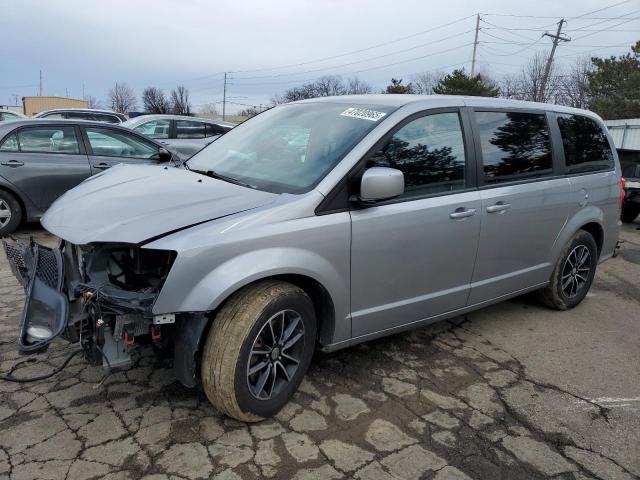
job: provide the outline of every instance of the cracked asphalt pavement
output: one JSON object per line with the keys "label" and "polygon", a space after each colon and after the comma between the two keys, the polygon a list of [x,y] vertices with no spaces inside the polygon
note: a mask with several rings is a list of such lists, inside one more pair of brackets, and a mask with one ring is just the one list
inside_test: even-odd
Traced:
{"label": "cracked asphalt pavement", "polygon": [[[103,369],[90,366],[78,355],[62,373],[48,380],[26,384],[0,382],[0,479],[79,479],[102,478],[190,479],[209,478],[229,480],[263,478],[286,479],[517,479],[640,479],[640,232],[638,223],[624,226],[622,236],[625,241],[619,256],[600,265],[590,295],[573,311],[557,312],[540,306],[530,297],[519,298],[457,318],[331,354],[317,353],[301,390],[277,417],[251,426],[222,416],[209,405],[201,390],[184,388],[174,380],[170,360],[157,359],[151,352],[140,353],[131,369],[114,373],[101,383]],[[2,256],[0,263],[0,371],[6,372],[19,358],[15,346],[24,295]],[[27,376],[47,372],[77,347],[58,342],[38,358],[43,361],[20,369],[16,374]],[[34,231],[36,239],[55,242],[42,231]]]}

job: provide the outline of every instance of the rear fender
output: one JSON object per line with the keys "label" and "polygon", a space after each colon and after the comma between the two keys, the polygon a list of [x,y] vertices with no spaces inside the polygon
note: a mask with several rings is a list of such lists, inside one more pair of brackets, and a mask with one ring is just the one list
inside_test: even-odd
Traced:
{"label": "rear fender", "polygon": [[573,235],[585,225],[589,223],[597,223],[606,234],[606,229],[604,229],[604,215],[602,210],[595,206],[587,206],[576,213],[573,217],[569,218],[565,225],[558,235],[550,253],[549,261],[552,266],[554,266],[562,250],[569,241]]}

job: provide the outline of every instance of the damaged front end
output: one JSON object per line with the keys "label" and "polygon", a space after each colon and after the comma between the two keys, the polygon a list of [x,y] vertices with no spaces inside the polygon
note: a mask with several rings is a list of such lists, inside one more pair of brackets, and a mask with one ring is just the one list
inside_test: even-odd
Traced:
{"label": "damaged front end", "polygon": [[153,315],[152,307],[176,257],[176,252],[147,249],[128,244],[95,244],[80,246],[63,241],[59,248],[51,248],[29,241],[2,241],[12,271],[25,289],[26,297],[21,320],[18,348],[20,352],[26,354],[44,351],[53,339],[59,336],[73,343],[79,342],[90,363],[110,368],[127,366],[131,361],[130,350],[137,343],[150,343],[159,348],[167,348],[176,315]]}

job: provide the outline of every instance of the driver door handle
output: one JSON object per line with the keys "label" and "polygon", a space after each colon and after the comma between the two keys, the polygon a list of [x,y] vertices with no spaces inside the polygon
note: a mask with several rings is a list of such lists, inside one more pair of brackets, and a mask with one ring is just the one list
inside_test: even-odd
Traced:
{"label": "driver door handle", "polygon": [[12,159],[13,160],[3,161],[0,164],[6,166],[15,167],[19,167],[24,165],[24,163],[18,160]]}
{"label": "driver door handle", "polygon": [[469,209],[465,208],[459,208],[449,214],[449,217],[456,220],[465,218],[470,217],[476,214],[476,209],[470,208]]}
{"label": "driver door handle", "polygon": [[107,169],[111,167],[111,165],[103,162],[102,163],[94,164],[93,167],[99,169]]}

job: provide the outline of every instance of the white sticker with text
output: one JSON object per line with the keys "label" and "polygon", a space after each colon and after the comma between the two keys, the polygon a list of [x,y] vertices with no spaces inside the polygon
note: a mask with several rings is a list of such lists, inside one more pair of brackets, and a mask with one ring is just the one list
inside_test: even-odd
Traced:
{"label": "white sticker with text", "polygon": [[357,118],[376,122],[382,118],[386,115],[386,113],[363,108],[350,107],[339,115],[344,116]]}

